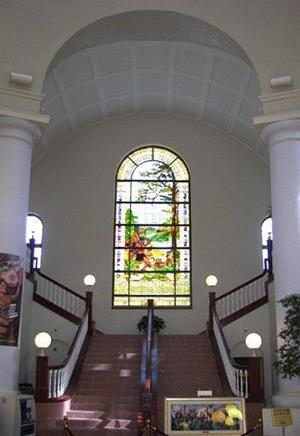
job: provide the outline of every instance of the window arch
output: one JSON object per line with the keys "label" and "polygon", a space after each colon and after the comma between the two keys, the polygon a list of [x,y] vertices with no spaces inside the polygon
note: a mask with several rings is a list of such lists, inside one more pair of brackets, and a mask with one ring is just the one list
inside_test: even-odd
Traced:
{"label": "window arch", "polygon": [[190,229],[190,194],[189,173],[186,165],[178,155],[165,148],[154,146],[148,146],[136,150],[126,157],[121,163],[117,171],[116,180],[115,215],[114,262],[113,297],[113,307],[140,307],[146,305],[148,297],[154,299],[154,304],[159,307],[191,307]]}
{"label": "window arch", "polygon": [[35,241],[34,250],[34,268],[40,269],[41,265],[42,248],[43,238],[43,224],[41,219],[35,214],[31,213],[27,214],[26,229],[26,244],[29,244],[30,240],[33,236]]}
{"label": "window arch", "polygon": [[267,243],[268,239],[269,239],[273,240],[272,225],[272,217],[268,217],[266,218],[265,218],[261,225],[262,246],[263,267],[266,271],[269,267],[268,262],[268,247]]}

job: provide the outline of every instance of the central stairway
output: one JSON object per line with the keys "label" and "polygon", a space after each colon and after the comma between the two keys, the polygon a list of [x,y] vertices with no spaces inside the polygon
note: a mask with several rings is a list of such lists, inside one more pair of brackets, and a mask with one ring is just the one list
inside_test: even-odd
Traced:
{"label": "central stairway", "polygon": [[[141,387],[140,378],[141,365],[142,335],[113,335],[95,334],[91,339],[83,364],[80,376],[72,395],[70,409],[67,413],[69,427],[74,436],[137,436],[137,416],[139,408],[139,396]],[[198,389],[205,390],[212,389],[214,397],[224,396],[228,387],[227,382],[220,378],[220,373],[212,347],[208,332],[206,331],[196,335],[158,335],[158,381],[157,402],[158,408],[157,419],[157,427],[164,431],[164,398],[196,398]],[[44,415],[44,420],[39,421],[37,436],[57,436],[62,434],[62,420],[56,421]],[[248,404],[247,409],[248,423],[254,425],[261,413],[261,404]]]}
{"label": "central stairway", "polygon": [[130,435],[136,435],[136,420],[139,401],[140,377],[140,359],[142,344],[142,336],[136,335],[110,335],[96,334],[92,338],[86,355],[81,373],[71,401],[71,410],[67,412],[69,426],[75,436],[80,435],[84,436],[101,434],[113,436],[123,434]]}

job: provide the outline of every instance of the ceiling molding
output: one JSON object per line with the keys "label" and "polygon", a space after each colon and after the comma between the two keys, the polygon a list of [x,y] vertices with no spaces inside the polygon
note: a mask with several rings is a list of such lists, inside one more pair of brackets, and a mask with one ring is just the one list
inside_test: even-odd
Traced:
{"label": "ceiling molding", "polygon": [[2,94],[20,98],[20,97],[26,99],[33,100],[41,102],[44,97],[44,95],[30,91],[13,87],[10,87],[0,86],[0,95]]}
{"label": "ceiling molding", "polygon": [[274,113],[260,115],[253,118],[253,122],[256,126],[268,124],[285,120],[294,119],[300,119],[300,110],[292,110],[294,111],[289,111]]}
{"label": "ceiling molding", "polygon": [[297,89],[287,90],[285,91],[275,92],[268,94],[264,94],[258,97],[263,104],[264,103],[275,101],[285,100],[292,99],[300,99],[300,90],[298,87]]}
{"label": "ceiling molding", "polygon": [[34,122],[38,124],[45,125],[49,124],[50,120],[50,116],[48,115],[35,112],[18,110],[19,109],[14,109],[1,106],[0,107],[0,116],[5,116],[12,117],[25,120]]}

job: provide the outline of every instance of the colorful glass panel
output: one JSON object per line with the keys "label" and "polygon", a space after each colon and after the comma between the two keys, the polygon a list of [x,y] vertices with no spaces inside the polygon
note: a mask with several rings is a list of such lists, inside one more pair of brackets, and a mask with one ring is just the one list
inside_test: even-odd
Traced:
{"label": "colorful glass panel", "polygon": [[155,306],[172,307],[191,307],[190,246],[189,176],[187,168],[181,159],[171,151],[156,147],[145,147],[134,152],[122,162],[117,173],[115,219],[114,279],[113,302],[113,307],[138,307],[146,305],[148,298],[153,298]]}

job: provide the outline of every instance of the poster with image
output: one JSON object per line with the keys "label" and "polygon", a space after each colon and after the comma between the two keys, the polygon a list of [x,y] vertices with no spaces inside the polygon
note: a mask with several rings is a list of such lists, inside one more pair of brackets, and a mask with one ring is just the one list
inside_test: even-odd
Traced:
{"label": "poster with image", "polygon": [[241,436],[246,430],[245,407],[245,403],[243,398],[235,397],[225,397],[217,398],[211,397],[209,398],[199,398],[195,399],[187,398],[169,398],[165,399],[165,427],[164,431],[171,436],[175,436],[179,433],[184,434],[194,434],[195,436],[209,433],[218,436],[225,434],[228,436]]}
{"label": "poster with image", "polygon": [[0,345],[17,346],[18,341],[18,337],[20,316],[21,298],[23,282],[23,263],[21,258],[15,255],[4,253],[0,253]]}

